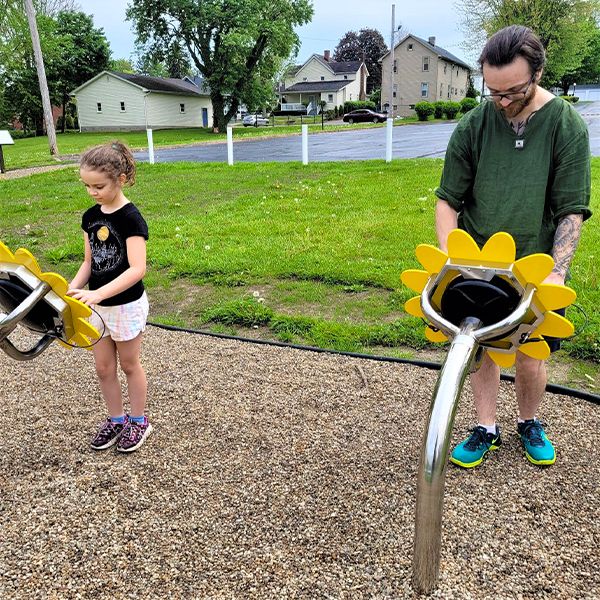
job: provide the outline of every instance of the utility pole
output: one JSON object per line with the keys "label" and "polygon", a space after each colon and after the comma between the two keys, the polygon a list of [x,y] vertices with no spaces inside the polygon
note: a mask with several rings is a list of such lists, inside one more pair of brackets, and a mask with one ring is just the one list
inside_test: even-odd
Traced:
{"label": "utility pole", "polygon": [[395,4],[392,4],[391,30],[390,49],[390,82],[389,95],[389,109],[388,116],[393,119],[394,115],[393,108],[394,75],[394,54],[395,32]]}
{"label": "utility pole", "polygon": [[30,30],[35,61],[37,71],[42,102],[47,135],[51,155],[54,156],[58,155],[58,150],[50,100],[45,70],[37,26],[36,19],[36,15],[32,0],[24,0],[24,4]]}

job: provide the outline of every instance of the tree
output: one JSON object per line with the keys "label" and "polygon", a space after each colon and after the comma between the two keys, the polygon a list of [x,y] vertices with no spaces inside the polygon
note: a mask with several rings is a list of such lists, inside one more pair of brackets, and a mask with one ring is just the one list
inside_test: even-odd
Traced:
{"label": "tree", "polygon": [[[66,108],[70,98],[69,93],[100,72],[108,68],[110,61],[110,49],[103,30],[94,28],[92,17],[80,12],[73,12],[61,11],[56,16],[56,34],[63,39],[63,50],[59,59],[54,67],[58,74],[53,86],[59,95],[63,110],[63,115],[66,117]],[[67,119],[63,118],[62,130],[64,134]]]}
{"label": "tree", "polygon": [[580,67],[571,73],[566,73],[561,79],[559,85],[566,96],[571,85],[578,83],[600,83],[600,29],[594,24],[594,32],[590,40],[589,53],[584,58]]}
{"label": "tree", "polygon": [[130,73],[132,74],[136,72],[132,63],[131,60],[124,58],[118,58],[116,59],[111,59],[109,66],[109,70],[124,73]]}
{"label": "tree", "polygon": [[313,10],[310,0],[245,0],[241,2],[226,0],[132,0],[126,15],[133,22],[139,43],[150,43],[153,49],[164,52],[176,39],[183,43],[195,66],[210,86],[215,131],[222,131],[243,102],[253,104],[259,91],[264,89],[264,81],[272,81],[283,60],[299,49],[299,39],[293,28],[306,23],[312,18]]}
{"label": "tree", "polygon": [[353,31],[349,31],[342,37],[334,52],[334,60],[339,62],[360,60],[365,62],[369,75],[367,79],[367,93],[371,93],[373,89],[381,85],[382,75],[382,67],[379,61],[382,56],[387,52],[388,48],[381,33],[377,30],[368,28],[362,28],[358,34]]}
{"label": "tree", "polygon": [[589,52],[589,45],[594,33],[593,25],[600,10],[600,2],[596,0],[460,0],[458,6],[463,16],[463,25],[466,30],[469,45],[481,47],[487,37],[503,27],[513,24],[520,24],[528,26],[540,37],[547,54],[547,60],[542,81],[543,85],[550,86],[561,80],[564,75],[579,68]]}

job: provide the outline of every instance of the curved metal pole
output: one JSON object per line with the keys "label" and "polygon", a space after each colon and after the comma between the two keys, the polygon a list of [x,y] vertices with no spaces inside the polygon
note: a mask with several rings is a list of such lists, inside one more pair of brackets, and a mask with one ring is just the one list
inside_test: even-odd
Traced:
{"label": "curved metal pole", "polygon": [[438,579],[445,477],[448,449],[456,410],[463,386],[479,344],[475,338],[474,333],[481,323],[478,319],[468,318],[461,324],[458,335],[453,339],[447,358],[443,366],[435,388],[421,450],[417,487],[413,565],[413,587],[419,592],[427,593],[433,590]]}
{"label": "curved metal pole", "polygon": [[8,315],[4,318],[0,320],[0,341],[4,340],[17,326],[22,319],[34,308],[38,301],[46,295],[52,288],[47,282],[40,282],[36,288]]}

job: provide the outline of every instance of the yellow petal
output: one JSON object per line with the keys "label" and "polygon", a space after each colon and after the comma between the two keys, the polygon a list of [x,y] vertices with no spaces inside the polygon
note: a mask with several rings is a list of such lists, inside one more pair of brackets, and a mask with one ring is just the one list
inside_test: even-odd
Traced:
{"label": "yellow petal", "polygon": [[438,273],[446,263],[448,258],[448,255],[438,248],[428,244],[419,244],[416,249],[416,257],[424,268],[431,274]]}
{"label": "yellow petal", "polygon": [[547,360],[550,355],[550,349],[548,345],[545,341],[540,341],[538,342],[525,343],[519,346],[519,351],[526,355],[539,360]]}
{"label": "yellow petal", "polygon": [[430,327],[426,327],[425,331],[425,335],[428,340],[435,343],[439,343],[444,342],[448,340],[448,338],[443,332],[439,330],[435,331]]}
{"label": "yellow petal", "polygon": [[509,353],[493,351],[488,349],[487,352],[491,360],[493,360],[499,367],[504,368],[509,368],[513,366],[515,362],[515,353]]}
{"label": "yellow petal", "polygon": [[545,311],[551,310],[550,311],[566,307],[573,303],[576,298],[576,294],[574,290],[565,286],[553,284],[540,284],[537,288],[534,296],[542,305]]}
{"label": "yellow petal", "polygon": [[421,318],[425,318],[421,308],[420,301],[420,296],[415,296],[407,301],[404,306],[407,313],[413,316]]}
{"label": "yellow petal", "polygon": [[498,232],[488,239],[481,251],[481,260],[483,263],[492,262],[497,262],[510,264],[515,261],[516,253],[516,248],[514,240],[510,234],[503,232]]}
{"label": "yellow petal", "polygon": [[477,244],[471,236],[466,231],[459,229],[453,229],[448,236],[448,254],[451,259],[458,261],[465,259],[468,260],[478,260],[480,257],[480,250]]}
{"label": "yellow petal", "polygon": [[100,335],[97,329],[91,325],[88,321],[83,320],[79,320],[76,327],[77,331],[88,338],[95,339],[99,339]]}
{"label": "yellow petal", "polygon": [[55,273],[47,272],[49,273],[41,273],[40,279],[48,283],[52,288],[55,293],[61,297],[65,296],[68,289],[68,285],[66,280],[61,276]]}
{"label": "yellow petal", "polygon": [[0,242],[0,261],[4,262],[13,263],[14,261],[14,256],[7,246]]}
{"label": "yellow petal", "polygon": [[537,286],[550,274],[554,266],[554,261],[550,255],[538,253],[527,256],[516,261],[514,268],[515,274],[524,287],[527,283],[531,283]]}
{"label": "yellow petal", "polygon": [[77,319],[87,319],[91,314],[91,308],[80,301],[70,296],[64,296],[64,300],[66,301],[70,308],[73,321]]}
{"label": "yellow petal", "polygon": [[418,293],[422,292],[428,280],[430,275],[427,271],[417,270],[407,270],[402,273],[401,277],[401,281],[408,287],[414,291]]}
{"label": "yellow petal", "polygon": [[33,274],[39,277],[41,274],[41,270],[37,262],[37,261],[29,251],[23,248],[19,248],[14,255],[16,263],[26,266]]}
{"label": "yellow petal", "polygon": [[532,335],[532,337],[549,336],[559,338],[565,338],[571,336],[574,331],[574,326],[569,320],[551,311],[547,311],[544,315],[544,320]]}

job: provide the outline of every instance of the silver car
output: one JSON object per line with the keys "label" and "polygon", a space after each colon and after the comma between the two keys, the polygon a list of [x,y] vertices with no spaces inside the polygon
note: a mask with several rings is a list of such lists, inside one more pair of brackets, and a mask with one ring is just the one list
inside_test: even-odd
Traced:
{"label": "silver car", "polygon": [[243,118],[242,122],[244,127],[253,126],[257,127],[261,125],[267,126],[270,124],[270,120],[268,118],[253,114],[248,114]]}

